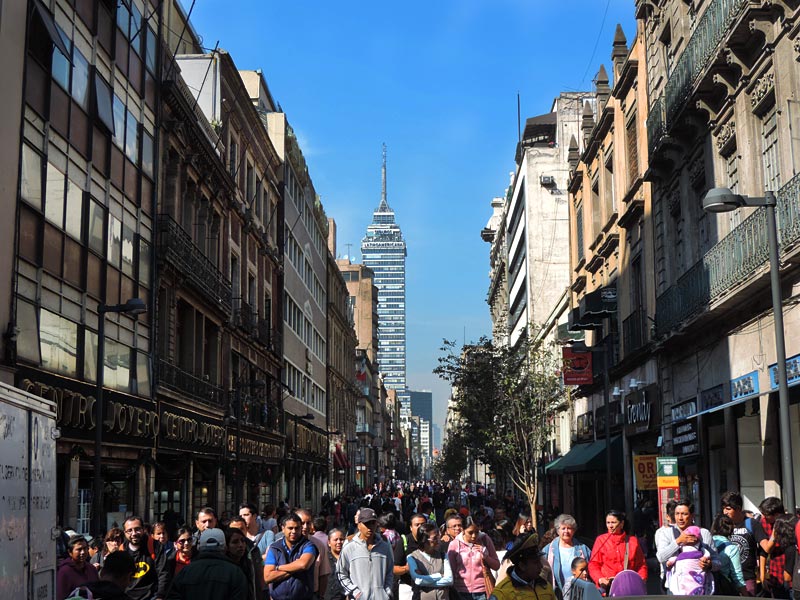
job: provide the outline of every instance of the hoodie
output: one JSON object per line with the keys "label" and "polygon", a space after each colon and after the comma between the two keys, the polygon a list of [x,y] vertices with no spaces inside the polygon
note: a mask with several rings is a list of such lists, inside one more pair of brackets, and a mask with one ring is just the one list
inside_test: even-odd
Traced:
{"label": "hoodie", "polygon": [[56,592],[56,600],[63,600],[76,588],[99,579],[97,569],[87,561],[84,564],[82,569],[79,569],[72,558],[67,558],[60,561],[57,573]]}
{"label": "hoodie", "polygon": [[92,595],[99,600],[130,600],[130,597],[126,594],[124,589],[112,582],[107,580],[98,580],[100,581],[90,583],[86,585],[87,589],[91,591]]}
{"label": "hoodie", "polygon": [[126,544],[124,551],[128,552],[134,560],[136,570],[132,582],[128,587],[126,591],[132,600],[149,600],[153,598],[165,599],[171,580],[171,574],[167,566],[166,554],[163,547],[153,539],[152,546],[154,557],[150,552],[150,547],[147,540],[147,536],[144,536],[140,545],[134,550],[131,546]]}
{"label": "hoodie", "polygon": [[387,600],[392,598],[393,572],[394,563],[391,545],[379,535],[375,535],[375,545],[370,549],[360,535],[356,535],[353,539],[344,546],[336,566],[336,574],[345,594],[354,597],[358,594],[358,600]]}

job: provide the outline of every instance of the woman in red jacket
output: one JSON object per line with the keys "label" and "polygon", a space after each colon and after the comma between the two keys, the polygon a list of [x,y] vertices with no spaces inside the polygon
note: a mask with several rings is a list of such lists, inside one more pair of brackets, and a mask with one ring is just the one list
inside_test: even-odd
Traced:
{"label": "woman in red jacket", "polygon": [[636,536],[629,535],[626,531],[626,517],[624,512],[612,510],[606,514],[606,525],[608,533],[598,536],[592,549],[591,556],[588,566],[589,576],[600,588],[607,591],[613,578],[623,570],[631,570],[637,572],[645,583],[648,575],[646,561]]}

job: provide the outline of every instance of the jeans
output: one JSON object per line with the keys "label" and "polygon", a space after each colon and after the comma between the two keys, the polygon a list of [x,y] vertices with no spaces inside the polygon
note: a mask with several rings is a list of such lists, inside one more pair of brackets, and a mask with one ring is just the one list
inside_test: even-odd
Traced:
{"label": "jeans", "polygon": [[487,598],[485,592],[472,593],[466,592],[458,592],[460,600],[486,600]]}

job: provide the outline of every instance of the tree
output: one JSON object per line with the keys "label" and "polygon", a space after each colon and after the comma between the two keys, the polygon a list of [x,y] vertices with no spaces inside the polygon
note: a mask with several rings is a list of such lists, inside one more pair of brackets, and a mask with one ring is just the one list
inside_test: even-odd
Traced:
{"label": "tree", "polygon": [[434,478],[439,481],[459,480],[466,469],[467,465],[467,456],[465,447],[459,431],[455,431],[450,433],[442,449],[438,458],[433,462],[433,470]]}
{"label": "tree", "polygon": [[477,343],[458,348],[455,342],[444,340],[438,366],[433,372],[451,384],[456,417],[444,449],[448,452],[451,439],[474,457],[492,466],[497,471],[501,466],[513,483],[527,498],[532,508],[532,518],[536,524],[536,502],[539,479],[539,467],[545,445],[554,427],[556,415],[566,397],[561,378],[561,361],[555,345],[547,342],[533,342],[524,337],[513,347],[495,344],[491,339],[484,337]]}

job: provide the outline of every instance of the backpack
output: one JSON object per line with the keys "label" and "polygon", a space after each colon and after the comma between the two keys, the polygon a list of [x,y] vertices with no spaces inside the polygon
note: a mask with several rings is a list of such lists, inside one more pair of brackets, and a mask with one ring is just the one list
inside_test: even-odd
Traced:
{"label": "backpack", "polygon": [[[739,596],[739,591],[733,581],[732,581],[720,571],[713,571],[714,585],[714,595],[733,596]],[[721,557],[724,553],[724,549],[733,542],[723,542],[718,544],[715,543],[715,548]]]}

